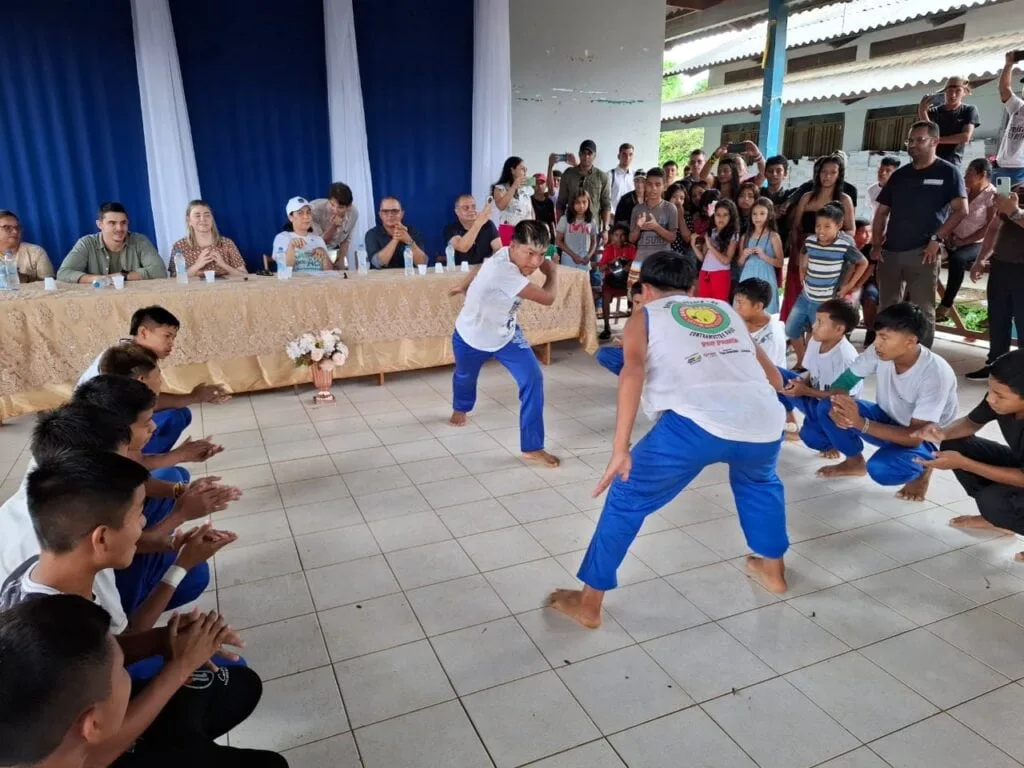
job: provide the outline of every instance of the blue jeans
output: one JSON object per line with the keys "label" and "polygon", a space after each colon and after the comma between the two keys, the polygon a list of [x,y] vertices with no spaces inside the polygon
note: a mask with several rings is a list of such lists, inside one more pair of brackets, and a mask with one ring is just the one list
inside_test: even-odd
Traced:
{"label": "blue jeans", "polygon": [[610,346],[606,346],[598,349],[595,356],[598,363],[618,377],[624,365],[624,353],[622,347]]}
{"label": "blue jeans", "polygon": [[143,449],[143,454],[160,454],[169,452],[174,447],[184,430],[191,424],[192,416],[190,408],[171,408],[154,412],[153,419],[157,429]]}
{"label": "blue jeans", "polygon": [[617,587],[616,572],[647,516],[669,503],[708,465],[721,462],[729,465],[729,478],[746,542],[752,551],[766,558],[781,558],[788,548],[783,485],[775,472],[781,442],[751,443],[725,440],[713,436],[688,419],[670,411],[663,414],[654,426],[631,451],[632,467],[627,481],[616,478],[611,485],[596,529],[578,572],[578,578],[593,589],[608,590]]}
{"label": "blue jeans", "polygon": [[[829,419],[831,404],[827,398],[822,399],[806,396],[791,397],[780,394],[779,398],[787,411],[798,410],[805,416],[799,434],[802,441],[809,448],[822,452],[833,448],[822,426],[822,419]],[[786,369],[779,368],[783,381],[788,382],[801,376]]]}
{"label": "blue jeans", "polygon": [[455,360],[455,370],[453,376],[453,410],[464,413],[470,412],[475,407],[477,382],[481,366],[494,357],[511,373],[518,386],[520,403],[520,431],[521,451],[525,453],[544,450],[544,431],[543,416],[544,402],[543,377],[537,357],[523,335],[521,328],[516,327],[513,337],[503,348],[493,352],[479,350],[466,343],[457,331],[453,334],[453,348]]}
{"label": "blue jeans", "polygon": [[801,338],[804,332],[810,329],[814,322],[816,313],[822,302],[811,300],[802,292],[793,306],[787,319],[785,328],[787,339],[793,340]]}
{"label": "blue jeans", "polygon": [[[924,471],[924,467],[913,460],[917,458],[931,458],[936,449],[934,444],[925,441],[916,447],[903,446],[865,434],[853,428],[842,429],[828,415],[830,409],[830,401],[822,401],[829,405],[828,409],[823,408],[824,418],[819,419],[820,426],[833,447],[847,457],[862,455],[865,442],[880,447],[867,462],[867,474],[877,483],[884,486],[904,485],[918,478]],[[857,400],[859,414],[870,421],[885,425],[897,424],[879,405],[868,401]]]}

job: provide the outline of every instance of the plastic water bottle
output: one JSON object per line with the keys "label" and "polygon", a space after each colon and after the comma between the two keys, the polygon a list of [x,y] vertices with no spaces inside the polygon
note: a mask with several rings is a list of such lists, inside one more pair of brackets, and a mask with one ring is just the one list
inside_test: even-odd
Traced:
{"label": "plastic water bottle", "polygon": [[13,291],[18,289],[20,280],[17,268],[17,260],[15,255],[12,250],[7,250],[3,257],[4,289]]}
{"label": "plastic water bottle", "polygon": [[172,257],[174,263],[177,283],[182,284],[188,284],[187,264],[183,252],[180,247],[173,250]]}
{"label": "plastic water bottle", "polygon": [[404,268],[405,276],[412,276],[414,273],[414,266],[413,251],[411,246],[406,245],[403,250]]}
{"label": "plastic water bottle", "polygon": [[369,271],[368,255],[364,243],[359,243],[356,252],[357,266],[358,274],[363,275],[367,275]]}
{"label": "plastic water bottle", "polygon": [[445,250],[446,260],[447,265],[449,270],[454,268],[455,262],[455,251],[454,247],[449,243]]}

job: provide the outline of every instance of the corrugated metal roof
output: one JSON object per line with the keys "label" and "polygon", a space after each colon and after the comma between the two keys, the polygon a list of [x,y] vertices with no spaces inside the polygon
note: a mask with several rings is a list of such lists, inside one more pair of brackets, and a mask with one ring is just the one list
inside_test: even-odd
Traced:
{"label": "corrugated metal roof", "polygon": [[[792,14],[787,27],[787,49],[839,38],[932,15],[994,4],[1002,0],[851,0]],[[763,53],[767,34],[767,22],[762,22],[746,30],[725,32],[692,41],[696,52],[665,72],[665,76],[701,71],[714,65],[759,56]]]}
{"label": "corrugated metal roof", "polygon": [[[802,72],[786,76],[783,85],[783,104],[826,100],[833,100],[901,90],[940,82],[953,75],[975,78],[994,76],[1003,69],[1006,51],[1024,47],[1024,32],[995,36],[922,49],[918,51]],[[706,91],[662,105],[662,120],[686,120],[708,115],[751,110],[762,106],[762,82],[756,81]]]}

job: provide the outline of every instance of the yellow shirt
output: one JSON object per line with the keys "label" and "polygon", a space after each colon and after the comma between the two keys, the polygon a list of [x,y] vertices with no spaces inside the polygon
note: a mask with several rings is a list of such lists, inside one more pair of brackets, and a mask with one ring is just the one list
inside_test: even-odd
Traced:
{"label": "yellow shirt", "polygon": [[54,271],[50,260],[45,250],[38,245],[22,242],[15,254],[17,261],[17,268],[22,280],[35,281],[40,281],[47,277],[54,277]]}

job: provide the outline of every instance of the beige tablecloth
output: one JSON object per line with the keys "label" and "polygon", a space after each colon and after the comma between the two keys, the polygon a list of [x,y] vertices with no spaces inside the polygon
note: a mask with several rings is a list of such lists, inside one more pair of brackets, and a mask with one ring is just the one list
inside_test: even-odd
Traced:
{"label": "beige tablecloth", "polygon": [[[166,390],[182,394],[201,382],[220,383],[233,392],[255,391],[310,381],[307,369],[293,367],[283,350],[286,343],[304,332],[339,327],[351,352],[347,364],[335,371],[336,379],[431,367],[452,363],[451,334],[463,298],[448,296],[448,288],[466,278],[461,272],[408,277],[396,269],[363,276],[334,273],[319,278],[300,274],[287,281],[258,276],[179,285],[172,279],[129,282],[123,291],[59,284],[56,292],[43,292],[42,283],[25,284],[17,292],[0,292],[0,419],[50,408],[67,399],[73,384],[98,353],[127,334],[133,311],[157,303],[174,313],[182,323],[174,352],[162,365]],[[596,349],[596,322],[588,274],[579,270],[560,268],[557,299],[550,308],[525,301],[519,311],[520,323],[532,345],[577,338],[590,353]]]}

